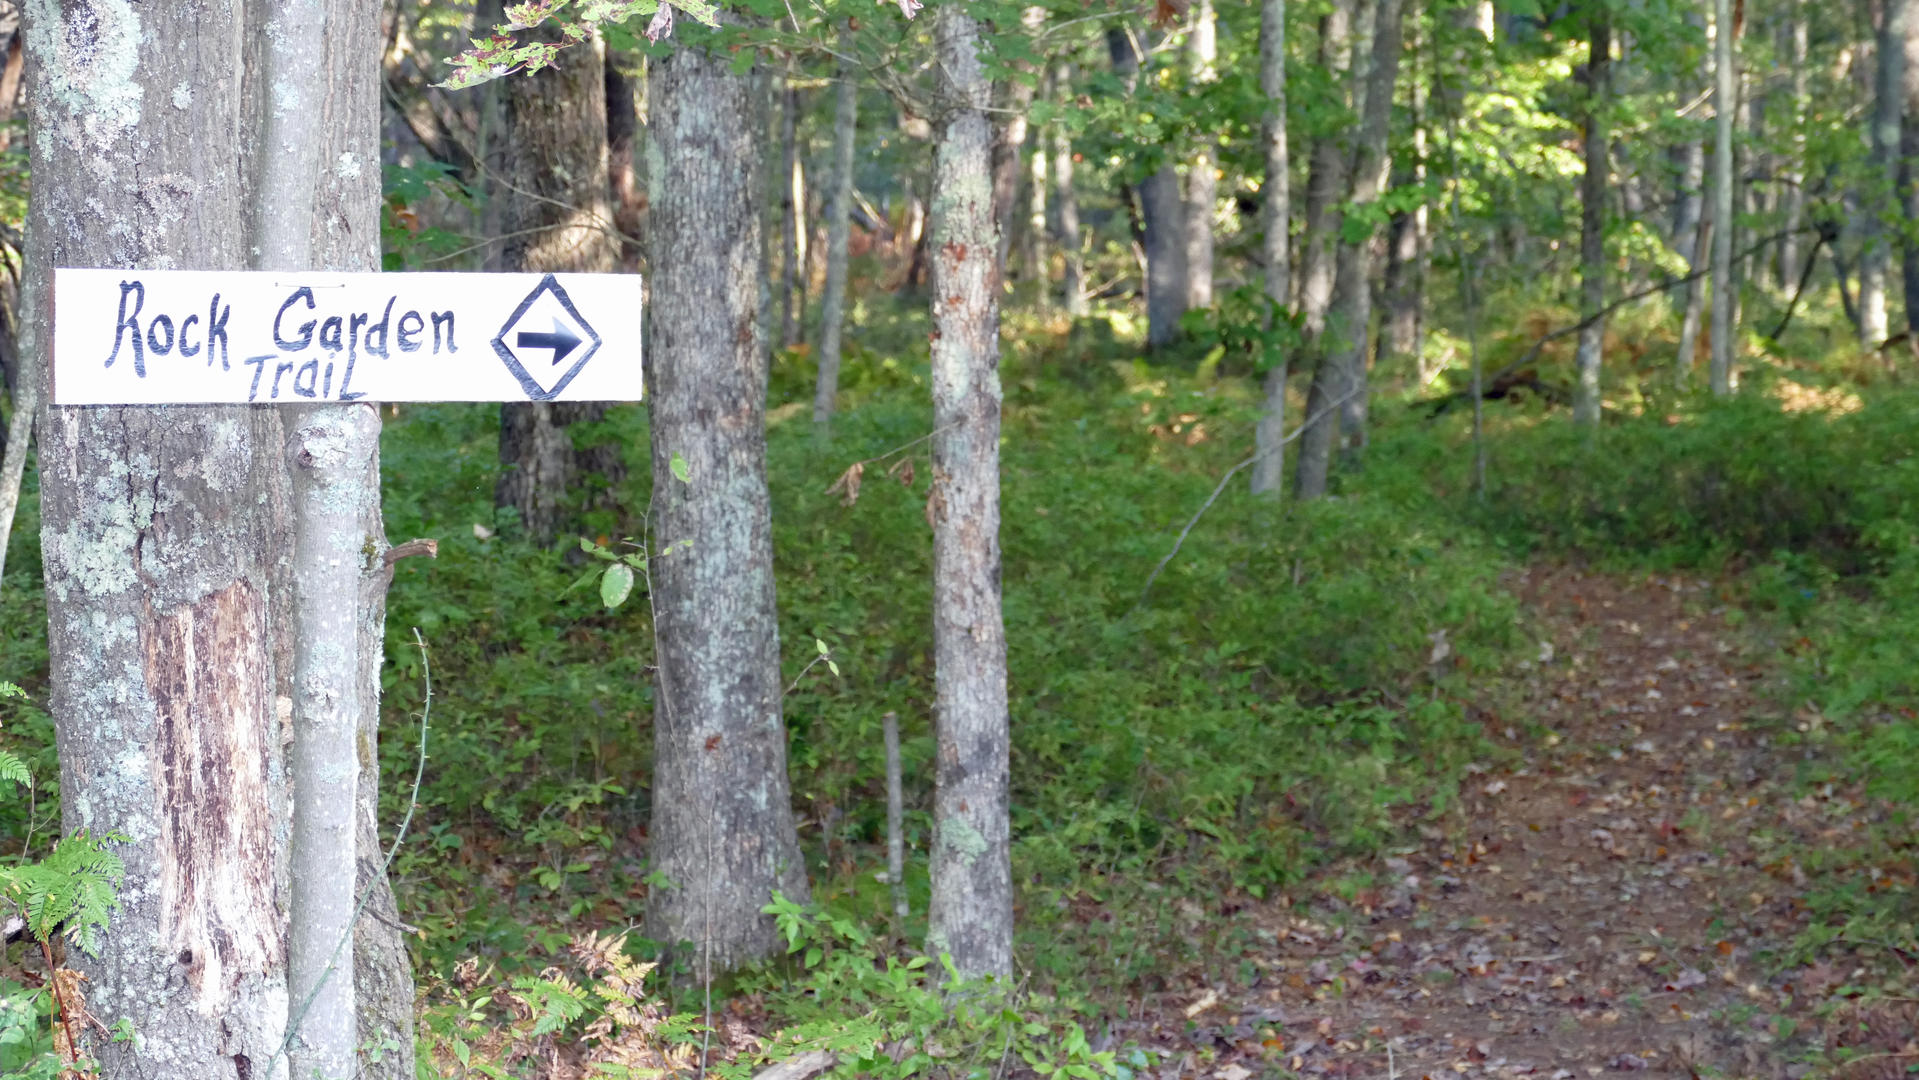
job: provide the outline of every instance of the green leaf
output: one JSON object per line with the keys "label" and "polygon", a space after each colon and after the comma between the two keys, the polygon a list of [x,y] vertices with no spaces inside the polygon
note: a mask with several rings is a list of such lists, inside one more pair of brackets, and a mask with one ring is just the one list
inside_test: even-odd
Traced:
{"label": "green leaf", "polygon": [[618,607],[630,596],[635,580],[635,575],[631,568],[622,563],[614,563],[608,567],[602,578],[600,591],[603,604],[610,609]]}
{"label": "green leaf", "polygon": [[827,660],[827,665],[829,669],[835,677],[840,677],[840,671],[835,661]]}
{"label": "green leaf", "polygon": [[816,638],[815,641],[817,651],[819,656],[824,657],[830,655],[830,648],[820,639]]}
{"label": "green leaf", "polygon": [[683,483],[690,483],[690,472],[687,462],[679,452],[675,450],[670,457],[670,470],[673,476]]}

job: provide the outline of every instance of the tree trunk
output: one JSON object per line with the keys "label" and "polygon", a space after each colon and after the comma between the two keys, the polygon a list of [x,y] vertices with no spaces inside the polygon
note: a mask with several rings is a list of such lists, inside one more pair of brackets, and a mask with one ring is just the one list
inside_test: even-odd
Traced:
{"label": "tree trunk", "polygon": [[[1020,61],[1014,64],[1014,73],[995,87],[996,111],[1004,118],[997,130],[992,152],[993,207],[999,238],[996,251],[998,282],[1006,281],[1006,266],[1016,219],[1015,210],[1020,177],[1021,154],[1028,137],[1030,108],[1037,87],[1028,75],[1032,69],[1030,62]],[[1021,20],[1023,31],[1030,35],[1038,31],[1047,16],[1047,8],[1031,4],[1023,10]]]}
{"label": "tree trunk", "polygon": [[[1177,338],[1187,299],[1184,232],[1185,210],[1174,165],[1169,160],[1137,184],[1146,266],[1145,292],[1148,324],[1147,342],[1152,347],[1167,345]],[[1131,93],[1140,78],[1142,58],[1133,34],[1121,27],[1108,30],[1107,42],[1114,69]]]}
{"label": "tree trunk", "polygon": [[1896,0],[1903,16],[1898,22],[1898,45],[1902,53],[1899,90],[1902,112],[1897,210],[1906,227],[1899,230],[1901,248],[1903,297],[1909,331],[1913,330],[1919,315],[1919,238],[1915,238],[1910,227],[1919,211],[1919,11],[1915,11],[1913,0]]}
{"label": "tree trunk", "polygon": [[[1059,231],[1058,239],[1063,261],[1061,292],[1063,305],[1070,316],[1079,317],[1088,314],[1089,306],[1085,291],[1083,246],[1075,181],[1075,162],[1070,135],[1063,124],[1054,126],[1052,137],[1053,164],[1052,177],[1055,190]],[[1070,93],[1072,82],[1072,68],[1061,64],[1056,78],[1062,94]]]}
{"label": "tree trunk", "polygon": [[616,55],[609,50],[604,62],[604,91],[606,102],[609,197],[612,205],[613,224],[624,239],[618,249],[621,269],[636,274],[640,268],[640,240],[646,202],[637,173],[635,155],[638,124],[637,83],[622,70],[622,64],[632,65],[644,62],[630,54]]}
{"label": "tree trunk", "polygon": [[1861,222],[1862,239],[1859,298],[1862,344],[1873,349],[1883,344],[1889,335],[1886,289],[1894,232],[1891,223],[1896,210],[1893,195],[1898,183],[1901,129],[1904,112],[1904,39],[1909,18],[1910,0],[1887,0],[1876,38],[1876,61],[1874,103],[1869,132],[1873,167],[1867,179],[1866,215]]}
{"label": "tree trunk", "polygon": [[1805,0],[1791,0],[1785,35],[1785,55],[1789,67],[1791,104],[1789,147],[1784,172],[1784,227],[1787,233],[1780,241],[1781,278],[1792,283],[1801,271],[1801,247],[1797,231],[1804,222],[1806,199],[1806,123],[1810,103],[1808,71],[1809,32]]}
{"label": "tree trunk", "polygon": [[[834,130],[834,170],[827,213],[826,279],[822,301],[822,320],[813,419],[817,425],[829,424],[836,408],[841,354],[842,325],[847,284],[850,221],[857,122],[857,66],[842,61],[837,85]],[[841,52],[851,54],[850,31],[841,37]]]}
{"label": "tree trunk", "polygon": [[1009,720],[1000,582],[998,299],[992,257],[998,238],[991,200],[989,90],[979,59],[979,27],[961,6],[947,3],[938,8],[935,25],[942,108],[936,149],[931,228],[933,318],[934,478],[928,507],[934,534],[934,638],[938,743],[928,951],[949,954],[960,974],[1010,979],[1012,972],[1012,912],[1009,805]]}
{"label": "tree trunk", "polygon": [[[651,180],[649,262],[665,272],[653,284],[651,384],[655,635],[658,661],[650,865],[669,882],[648,892],[647,934],[665,943],[693,943],[695,970],[704,976],[763,958],[780,944],[773,920],[760,912],[776,890],[797,901],[809,895],[789,797],[765,455],[766,356],[756,333],[758,217],[754,186],[760,162],[750,75],[733,73],[731,58],[682,44],[650,68],[651,133],[662,170]],[[676,478],[676,459],[690,479]]]}
{"label": "tree trunk", "polygon": [[798,141],[798,122],[801,105],[799,89],[789,79],[782,98],[781,135],[783,151],[781,210],[781,348],[790,348],[800,343],[805,303],[801,294],[806,235],[804,181]]}
{"label": "tree trunk", "polygon": [[1027,215],[1027,226],[1021,237],[1022,274],[1032,282],[1036,306],[1043,310],[1050,307],[1052,298],[1050,289],[1049,256],[1046,246],[1048,234],[1048,142],[1043,133],[1034,139],[1034,146],[1029,156]]}
{"label": "tree trunk", "polygon": [[[1206,310],[1213,304],[1214,221],[1217,198],[1216,155],[1215,140],[1210,132],[1202,130],[1196,135],[1197,147],[1188,169],[1185,232],[1185,259],[1187,279],[1186,308]],[[1196,89],[1217,80],[1215,65],[1217,54],[1215,14],[1213,0],[1195,0],[1191,13],[1193,25],[1187,41],[1187,54],[1190,78]]]}
{"label": "tree trunk", "polygon": [[[280,748],[294,687],[280,568],[291,546],[279,413],[246,407],[46,408],[40,416],[42,520],[52,690],[65,828],[131,837],[113,845],[128,873],[98,958],[72,957],[87,978],[87,1009],[101,1024],[74,1023],[105,1079],[265,1077],[286,1031],[286,764]],[[45,387],[53,267],[230,269],[250,263],[251,168],[261,153],[259,104],[234,74],[248,69],[243,8],[76,0],[28,7],[31,196],[23,309],[29,376]],[[378,142],[360,147],[358,160],[377,175]],[[110,1033],[124,1021],[138,1038],[119,1042]],[[190,94],[192,109],[164,106]]]}
{"label": "tree trunk", "polygon": [[[1334,294],[1339,203],[1349,192],[1352,148],[1350,120],[1320,134],[1312,146],[1304,211],[1304,231],[1299,275],[1294,284],[1298,291],[1297,310],[1303,333],[1302,350],[1313,364],[1313,379],[1321,401],[1325,397],[1319,369],[1327,362],[1323,337]],[[1370,14],[1372,0],[1334,0],[1319,24],[1319,67],[1333,74],[1340,106],[1358,102],[1361,97],[1358,75],[1339,77],[1353,68],[1356,52],[1353,24],[1358,8],[1365,7]],[[1307,444],[1322,438],[1326,444],[1314,453],[1328,453],[1337,429],[1337,419],[1330,431],[1302,433],[1301,455],[1307,453]],[[1310,405],[1315,393],[1309,389],[1309,420],[1316,415]]]}
{"label": "tree trunk", "polygon": [[22,372],[14,388],[13,399],[14,412],[9,418],[5,435],[4,451],[0,451],[0,587],[3,587],[8,545],[19,502],[35,416],[38,409],[38,396],[33,381]]}
{"label": "tree trunk", "polygon": [[[362,778],[377,789],[378,673],[384,641],[362,631],[383,619],[384,595],[366,587],[383,578],[377,406],[364,403],[308,406],[286,412],[294,537],[291,572],[294,649],[292,700],[288,1063],[292,1076],[341,1080],[359,1075],[360,1027],[355,970],[362,962],[405,971],[407,954],[392,927],[356,925],[359,887],[386,888],[377,863],[362,883],[363,842],[377,850],[377,819],[362,826],[361,811],[377,808],[377,795],[360,791]],[[252,244],[258,269],[371,271],[379,268],[380,145],[379,0],[328,0],[274,8],[263,33],[265,79],[276,88],[274,107],[265,111],[258,185],[253,194]],[[403,979],[405,998],[395,1001],[391,971],[370,972],[369,1034],[384,1042],[398,1032],[410,1058],[412,1025],[411,977]],[[382,1057],[379,1076],[398,1076],[397,1063]]]}
{"label": "tree trunk", "polygon": [[1715,0],[1714,66],[1715,70],[1715,139],[1712,182],[1712,216],[1716,225],[1712,234],[1711,387],[1715,396],[1731,393],[1732,338],[1736,331],[1734,312],[1734,284],[1732,280],[1733,139],[1736,87],[1731,0]]}
{"label": "tree trunk", "polygon": [[[1696,358],[1698,337],[1703,315],[1706,292],[1706,278],[1694,280],[1685,292],[1685,305],[1676,361],[1676,381],[1682,388],[1690,381]],[[1708,265],[1712,227],[1711,218],[1702,216],[1695,226],[1688,256],[1688,273],[1695,273]]]}
{"label": "tree trunk", "polygon": [[1598,315],[1605,304],[1605,233],[1610,149],[1605,112],[1609,105],[1607,100],[1611,60],[1610,0],[1588,0],[1589,60],[1585,70],[1587,88],[1583,138],[1584,170],[1581,185],[1581,315],[1586,324],[1578,336],[1573,417],[1575,424],[1597,425],[1601,412],[1601,377],[1606,319]]}
{"label": "tree trunk", "polygon": [[[1291,221],[1290,169],[1286,107],[1285,0],[1262,0],[1259,45],[1261,91],[1265,99],[1261,131],[1264,159],[1261,212],[1264,291],[1271,311],[1289,308],[1291,287],[1290,225]],[[1284,471],[1284,435],[1289,356],[1283,348],[1261,359],[1266,366],[1264,377],[1265,406],[1256,431],[1256,460],[1252,468],[1251,487],[1254,494],[1278,495]]]}
{"label": "tree trunk", "polygon": [[[1337,440],[1341,409],[1363,397],[1371,300],[1371,250],[1376,226],[1350,229],[1341,221],[1336,252],[1334,304],[1338,313],[1338,323],[1328,327],[1322,360],[1309,391],[1305,432],[1302,436],[1296,493],[1301,500],[1318,498],[1326,494],[1332,449]],[[1394,90],[1401,51],[1402,0],[1378,0],[1361,122],[1351,169],[1346,214],[1365,222],[1382,193],[1390,164],[1387,147]],[[1365,432],[1362,418],[1348,434],[1352,450],[1363,444]]]}
{"label": "tree trunk", "polygon": [[[1428,236],[1428,209],[1424,202],[1394,214],[1390,222],[1386,247],[1388,258],[1381,289],[1384,306],[1378,346],[1378,363],[1393,358],[1411,360],[1417,386],[1424,388],[1436,373],[1427,369],[1423,351],[1423,301],[1430,246]],[[1395,168],[1394,187],[1423,185],[1426,180],[1424,106],[1420,81],[1414,77],[1409,88],[1413,126],[1410,158]],[[1418,55],[1417,43],[1407,50]]]}
{"label": "tree trunk", "polygon": [[[501,198],[504,236],[499,268],[510,271],[565,272],[611,272],[619,268],[619,244],[608,232],[614,217],[608,167],[608,138],[603,51],[597,39],[560,51],[552,65],[534,75],[506,79]],[[543,546],[552,544],[569,521],[568,497],[605,503],[614,499],[625,472],[621,448],[615,444],[577,445],[570,425],[598,421],[606,411],[603,403],[518,402],[501,406],[500,472],[496,487],[496,506],[515,508],[529,538]],[[599,476],[594,494],[581,491],[587,476]]]}

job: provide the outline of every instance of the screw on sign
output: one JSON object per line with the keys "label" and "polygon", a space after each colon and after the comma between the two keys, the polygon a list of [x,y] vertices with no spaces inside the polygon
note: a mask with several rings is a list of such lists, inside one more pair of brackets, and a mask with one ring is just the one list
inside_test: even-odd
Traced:
{"label": "screw on sign", "polygon": [[52,387],[55,405],[123,405],[393,401],[638,401],[642,393],[640,277],[614,274],[320,273],[61,269],[55,270]]}

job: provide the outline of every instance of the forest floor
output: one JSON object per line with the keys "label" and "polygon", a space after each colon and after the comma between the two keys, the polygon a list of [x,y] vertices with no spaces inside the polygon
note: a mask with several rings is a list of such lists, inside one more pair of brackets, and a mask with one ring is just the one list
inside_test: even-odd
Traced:
{"label": "forest floor", "polygon": [[[1889,810],[1855,790],[1807,786],[1799,772],[1809,753],[1792,733],[1820,721],[1803,711],[1788,716],[1770,680],[1779,654],[1718,607],[1716,584],[1694,577],[1618,576],[1543,565],[1517,575],[1511,586],[1528,602],[1542,646],[1493,734],[1520,752],[1474,777],[1447,828],[1419,827],[1349,903],[1327,888],[1310,904],[1278,902],[1247,910],[1255,979],[1224,990],[1200,975],[1144,1004],[1139,1027],[1113,1033],[1161,1050],[1169,1075],[1235,1080],[1274,1075],[1383,1078],[1540,1076],[1576,1080],[1622,1072],[1703,1077],[1901,1077],[1919,1062],[1919,1009],[1909,951],[1842,940],[1805,946],[1810,896],[1805,856],[1863,844]],[[1883,871],[1859,868],[1868,892]]]}

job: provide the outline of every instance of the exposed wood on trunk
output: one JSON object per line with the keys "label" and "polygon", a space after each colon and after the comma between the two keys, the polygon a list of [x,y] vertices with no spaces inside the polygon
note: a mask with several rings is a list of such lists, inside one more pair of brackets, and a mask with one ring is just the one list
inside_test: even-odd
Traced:
{"label": "exposed wood on trunk", "polygon": [[[649,66],[649,112],[661,173],[650,177],[649,262],[670,269],[653,283],[651,388],[654,546],[676,545],[652,561],[657,662],[650,866],[669,882],[647,894],[647,934],[663,942],[692,944],[686,957],[700,977],[757,960],[781,944],[772,919],[761,912],[775,890],[802,902],[809,895],[790,806],[765,459],[766,352],[757,334],[758,179],[761,156],[751,75],[733,73],[732,58],[683,45]],[[681,460],[689,481],[675,477],[674,460]]]}
{"label": "exposed wood on trunk", "polygon": [[949,954],[961,975],[1012,977],[1012,908],[1009,807],[1009,723],[1001,581],[999,473],[1000,393],[998,366],[997,236],[990,175],[991,131],[985,111],[991,97],[979,59],[979,26],[960,6],[940,5],[935,22],[941,104],[931,210],[933,442],[934,473],[928,508],[934,536],[934,646],[936,670],[937,761],[928,950]]}

